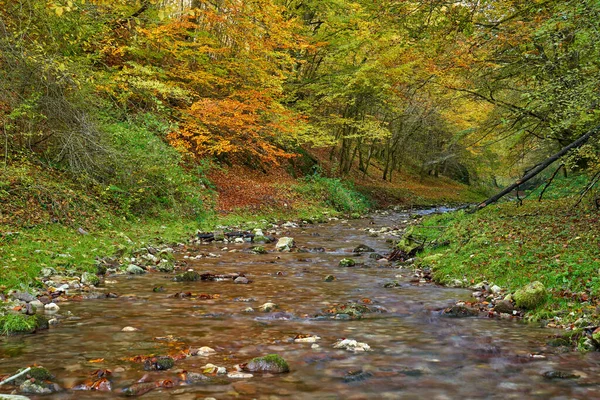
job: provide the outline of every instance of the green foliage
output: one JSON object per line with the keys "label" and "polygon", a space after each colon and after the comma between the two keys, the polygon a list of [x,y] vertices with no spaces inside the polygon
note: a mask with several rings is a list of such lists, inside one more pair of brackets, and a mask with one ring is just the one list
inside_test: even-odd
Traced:
{"label": "green foliage", "polygon": [[296,187],[297,191],[308,198],[321,200],[335,209],[340,212],[362,214],[368,211],[371,205],[368,199],[363,195],[355,190],[352,184],[348,182],[344,182],[337,178],[330,178],[324,177],[319,174],[314,174],[301,179]]}
{"label": "green foliage", "polygon": [[3,335],[8,335],[18,333],[31,333],[36,329],[37,325],[37,321],[35,317],[29,316],[22,314],[9,313],[0,317],[0,333]]}
{"label": "green foliage", "polygon": [[[534,200],[526,200],[520,208],[513,202],[488,207],[474,214],[458,212],[425,218],[422,223],[414,227],[414,233],[437,246],[428,246],[423,255],[442,254],[431,262],[435,279],[442,283],[448,283],[456,279],[464,279],[471,284],[486,280],[514,292],[534,281],[540,281],[549,291],[550,297],[547,303],[537,309],[534,316],[539,318],[549,311],[555,315],[558,310],[573,309],[576,301],[583,301],[600,296],[600,279],[597,274],[600,267],[600,254],[597,244],[597,214],[584,207],[572,209],[573,199],[544,200],[541,204]],[[583,305],[578,309],[585,313],[594,311]],[[575,320],[579,314],[575,314],[568,318]]]}

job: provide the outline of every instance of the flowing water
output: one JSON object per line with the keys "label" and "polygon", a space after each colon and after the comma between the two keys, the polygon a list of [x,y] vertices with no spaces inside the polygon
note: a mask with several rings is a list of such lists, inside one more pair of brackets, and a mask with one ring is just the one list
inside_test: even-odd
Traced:
{"label": "flowing water", "polygon": [[[154,273],[133,277],[124,275],[109,277],[108,290],[119,294],[120,298],[61,303],[61,313],[73,313],[59,325],[41,333],[1,339],[0,374],[12,374],[18,368],[36,363],[50,369],[63,387],[71,387],[84,381],[92,371],[102,367],[113,371],[113,392],[82,392],[66,391],[44,397],[54,399],[117,398],[121,388],[129,386],[146,374],[142,365],[125,360],[136,355],[164,354],[189,346],[209,346],[218,352],[208,357],[191,357],[177,362],[175,368],[200,372],[206,363],[231,368],[256,356],[277,353],[289,363],[292,372],[280,375],[256,374],[250,379],[215,378],[208,383],[165,389],[161,387],[142,396],[149,399],[257,398],[264,399],[423,399],[587,399],[600,398],[600,357],[595,353],[585,355],[559,351],[545,345],[552,331],[515,321],[474,318],[453,319],[441,317],[439,311],[459,299],[469,299],[471,291],[442,288],[431,284],[411,285],[412,271],[382,266],[366,254],[354,258],[365,265],[348,268],[338,267],[339,259],[352,256],[352,249],[363,243],[384,254],[390,250],[385,238],[369,236],[365,228],[388,226],[401,227],[409,215],[401,213],[379,213],[365,219],[327,223],[287,229],[300,248],[324,247],[325,252],[252,254],[244,251],[250,244],[212,244],[186,247],[176,257],[210,252],[220,257],[204,257],[198,260],[184,259],[189,269],[216,274],[242,272],[253,281],[249,284],[235,284],[231,281],[174,282],[170,274]],[[359,320],[318,319],[313,316],[339,303],[363,301],[385,308],[388,312],[367,314]],[[341,338],[349,338],[370,344],[372,351],[356,354],[332,347]],[[579,379],[547,380],[541,374],[552,369],[580,375]],[[214,299],[171,298],[169,294],[188,292],[221,295]],[[276,313],[244,312],[247,307],[257,308],[268,301],[280,305]],[[296,334],[310,334],[320,336],[317,349],[308,343],[293,343]],[[150,378],[157,380],[176,376],[175,371],[150,372]],[[399,279],[401,287],[384,288],[383,283]],[[137,332],[120,332],[125,325],[139,328]],[[324,277],[331,274],[337,279],[326,283]],[[155,286],[164,286],[165,292],[153,292]],[[170,335],[178,341],[157,340]]]}

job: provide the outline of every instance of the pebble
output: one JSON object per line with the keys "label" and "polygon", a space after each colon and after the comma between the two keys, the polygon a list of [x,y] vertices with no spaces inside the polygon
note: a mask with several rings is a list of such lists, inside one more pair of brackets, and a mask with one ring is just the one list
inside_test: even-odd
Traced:
{"label": "pebble", "polygon": [[253,377],[253,374],[246,373],[242,372],[230,372],[232,373],[228,373],[227,376],[228,378],[237,379],[248,379]]}
{"label": "pebble", "polygon": [[57,304],[52,302],[53,303],[46,304],[44,307],[45,311],[51,313],[57,312],[61,309],[60,308]]}
{"label": "pebble", "polygon": [[260,310],[263,312],[269,312],[279,307],[278,306],[276,303],[268,302],[260,306]]}
{"label": "pebble", "polygon": [[48,324],[51,326],[55,326],[59,324],[59,320],[57,318],[53,318],[49,320],[48,319]]}
{"label": "pebble", "polygon": [[121,329],[122,332],[132,332],[139,331],[139,329],[134,327],[128,326],[125,327]]}
{"label": "pebble", "polygon": [[237,277],[234,281],[235,284],[248,284],[249,282],[249,280],[245,277],[239,276],[241,277]]}

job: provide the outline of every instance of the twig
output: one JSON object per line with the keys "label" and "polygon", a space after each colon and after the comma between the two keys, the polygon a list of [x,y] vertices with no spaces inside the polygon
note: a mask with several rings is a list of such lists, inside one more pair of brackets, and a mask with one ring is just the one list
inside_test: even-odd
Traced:
{"label": "twig", "polygon": [[588,185],[581,194],[578,200],[573,206],[573,208],[575,208],[579,205],[586,194],[593,188],[600,178],[600,172],[599,170],[594,176]]}
{"label": "twig", "polygon": [[546,190],[550,185],[556,176],[560,169],[565,167],[565,165],[564,164],[560,164],[558,168],[557,168],[549,179],[541,192],[539,196],[538,201],[539,202],[541,201],[544,194]]}
{"label": "twig", "polygon": [[21,376],[25,374],[31,370],[31,367],[27,367],[26,369],[0,382],[0,386],[1,386]]}

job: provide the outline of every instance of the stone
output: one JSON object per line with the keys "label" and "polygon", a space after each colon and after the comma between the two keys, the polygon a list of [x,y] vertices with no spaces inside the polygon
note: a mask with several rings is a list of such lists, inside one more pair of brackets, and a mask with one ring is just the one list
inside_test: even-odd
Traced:
{"label": "stone", "polygon": [[476,309],[470,308],[463,305],[456,305],[446,309],[442,311],[442,316],[454,318],[460,318],[477,316],[480,312]]}
{"label": "stone", "polygon": [[352,267],[356,265],[356,261],[350,258],[345,258],[341,260],[340,259],[339,266],[342,267]]}
{"label": "stone", "polygon": [[234,283],[237,284],[248,284],[249,282],[249,280],[245,277],[240,276],[240,277],[235,278]]}
{"label": "stone", "polygon": [[170,261],[162,258],[157,266],[157,270],[164,273],[168,273],[173,272],[174,268],[174,264]]}
{"label": "stone", "polygon": [[123,332],[134,332],[139,331],[139,329],[134,327],[128,326],[125,327],[120,330]]}
{"label": "stone", "polygon": [[361,352],[371,351],[370,345],[351,339],[341,339],[336,342],[333,346],[333,348],[338,349],[342,349],[356,353]]}
{"label": "stone", "polygon": [[251,248],[251,252],[255,254],[267,254],[267,253],[266,249],[262,246],[255,246]]}
{"label": "stone", "polygon": [[27,292],[21,291],[16,291],[11,294],[11,295],[14,299],[26,302],[31,302],[37,299],[36,298],[35,296]]}
{"label": "stone", "polygon": [[568,379],[576,379],[580,378],[580,376],[572,373],[561,371],[554,370],[550,371],[547,371],[542,374],[543,377],[547,379],[556,380],[561,379],[559,380]]}
{"label": "stone", "polygon": [[134,264],[130,264],[126,269],[126,272],[133,275],[140,275],[146,273],[146,271],[142,268]]}
{"label": "stone", "polygon": [[265,312],[270,312],[278,308],[278,305],[274,303],[270,302],[268,302],[260,306],[260,311]]}
{"label": "stone", "polygon": [[33,301],[29,303],[29,304],[37,310],[43,310],[44,308],[44,304],[39,300],[37,299]]}
{"label": "stone", "polygon": [[188,384],[193,384],[204,381],[208,380],[209,378],[203,374],[194,372],[188,372],[185,376],[185,382]]}
{"label": "stone", "polygon": [[354,248],[353,252],[356,253],[365,253],[369,252],[370,253],[375,252],[375,250],[367,245],[361,244]]}
{"label": "stone", "polygon": [[291,251],[291,249],[295,247],[295,243],[293,238],[289,237],[281,237],[276,244],[276,249],[281,252],[287,252]]}
{"label": "stone", "polygon": [[495,285],[494,285],[490,287],[489,291],[494,294],[499,294],[502,290],[499,286]]}
{"label": "stone", "polygon": [[453,288],[461,288],[465,286],[465,283],[461,280],[457,279],[453,279],[446,283],[447,288],[448,287]]}
{"label": "stone", "polygon": [[48,394],[52,393],[57,390],[52,390],[49,386],[51,385],[39,384],[30,380],[26,380],[19,386],[19,390],[23,393],[34,394]]}
{"label": "stone", "polygon": [[290,371],[288,363],[280,356],[276,354],[270,354],[263,357],[258,357],[253,359],[242,367],[245,371],[254,372],[277,373],[286,373]]}
{"label": "stone", "polygon": [[295,338],[294,341],[296,343],[315,343],[316,341],[322,339],[318,336],[314,335],[310,335],[306,336],[303,336]]}
{"label": "stone", "polygon": [[167,356],[157,357],[149,359],[144,362],[144,370],[167,370],[172,368],[175,364],[174,359]]}
{"label": "stone", "polygon": [[46,312],[55,313],[53,312],[58,312],[60,309],[60,307],[55,303],[51,302],[51,303],[45,305],[44,308]]}
{"label": "stone", "polygon": [[207,346],[203,346],[198,349],[195,350],[190,354],[200,356],[207,357],[216,353],[217,352],[213,349]]}
{"label": "stone", "polygon": [[30,400],[30,398],[25,396],[18,395],[4,394],[0,394],[0,400]]}
{"label": "stone", "polygon": [[502,301],[497,302],[494,307],[494,310],[500,313],[503,313],[512,314],[514,307],[512,303],[508,301],[504,300],[500,300]]}
{"label": "stone", "polygon": [[513,297],[516,305],[518,307],[526,309],[533,309],[539,306],[545,302],[546,298],[546,289],[542,283],[538,281],[535,281],[516,291]]}
{"label": "stone", "polygon": [[94,274],[88,272],[84,272],[81,277],[81,283],[85,285],[96,286],[100,284],[100,280],[98,276]]}
{"label": "stone", "polygon": [[187,271],[183,273],[176,276],[175,275],[174,281],[179,282],[191,282],[201,280],[201,275],[198,273],[194,271]]}
{"label": "stone", "polygon": [[227,374],[227,377],[233,379],[248,379],[253,377],[253,374],[241,372],[232,372]]}
{"label": "stone", "polygon": [[42,277],[47,278],[52,277],[50,276],[56,275],[57,271],[53,268],[49,267],[45,267],[41,269],[40,273]]}
{"label": "stone", "polygon": [[327,275],[324,279],[325,282],[331,282],[335,280],[336,279],[335,276],[331,275]]}

